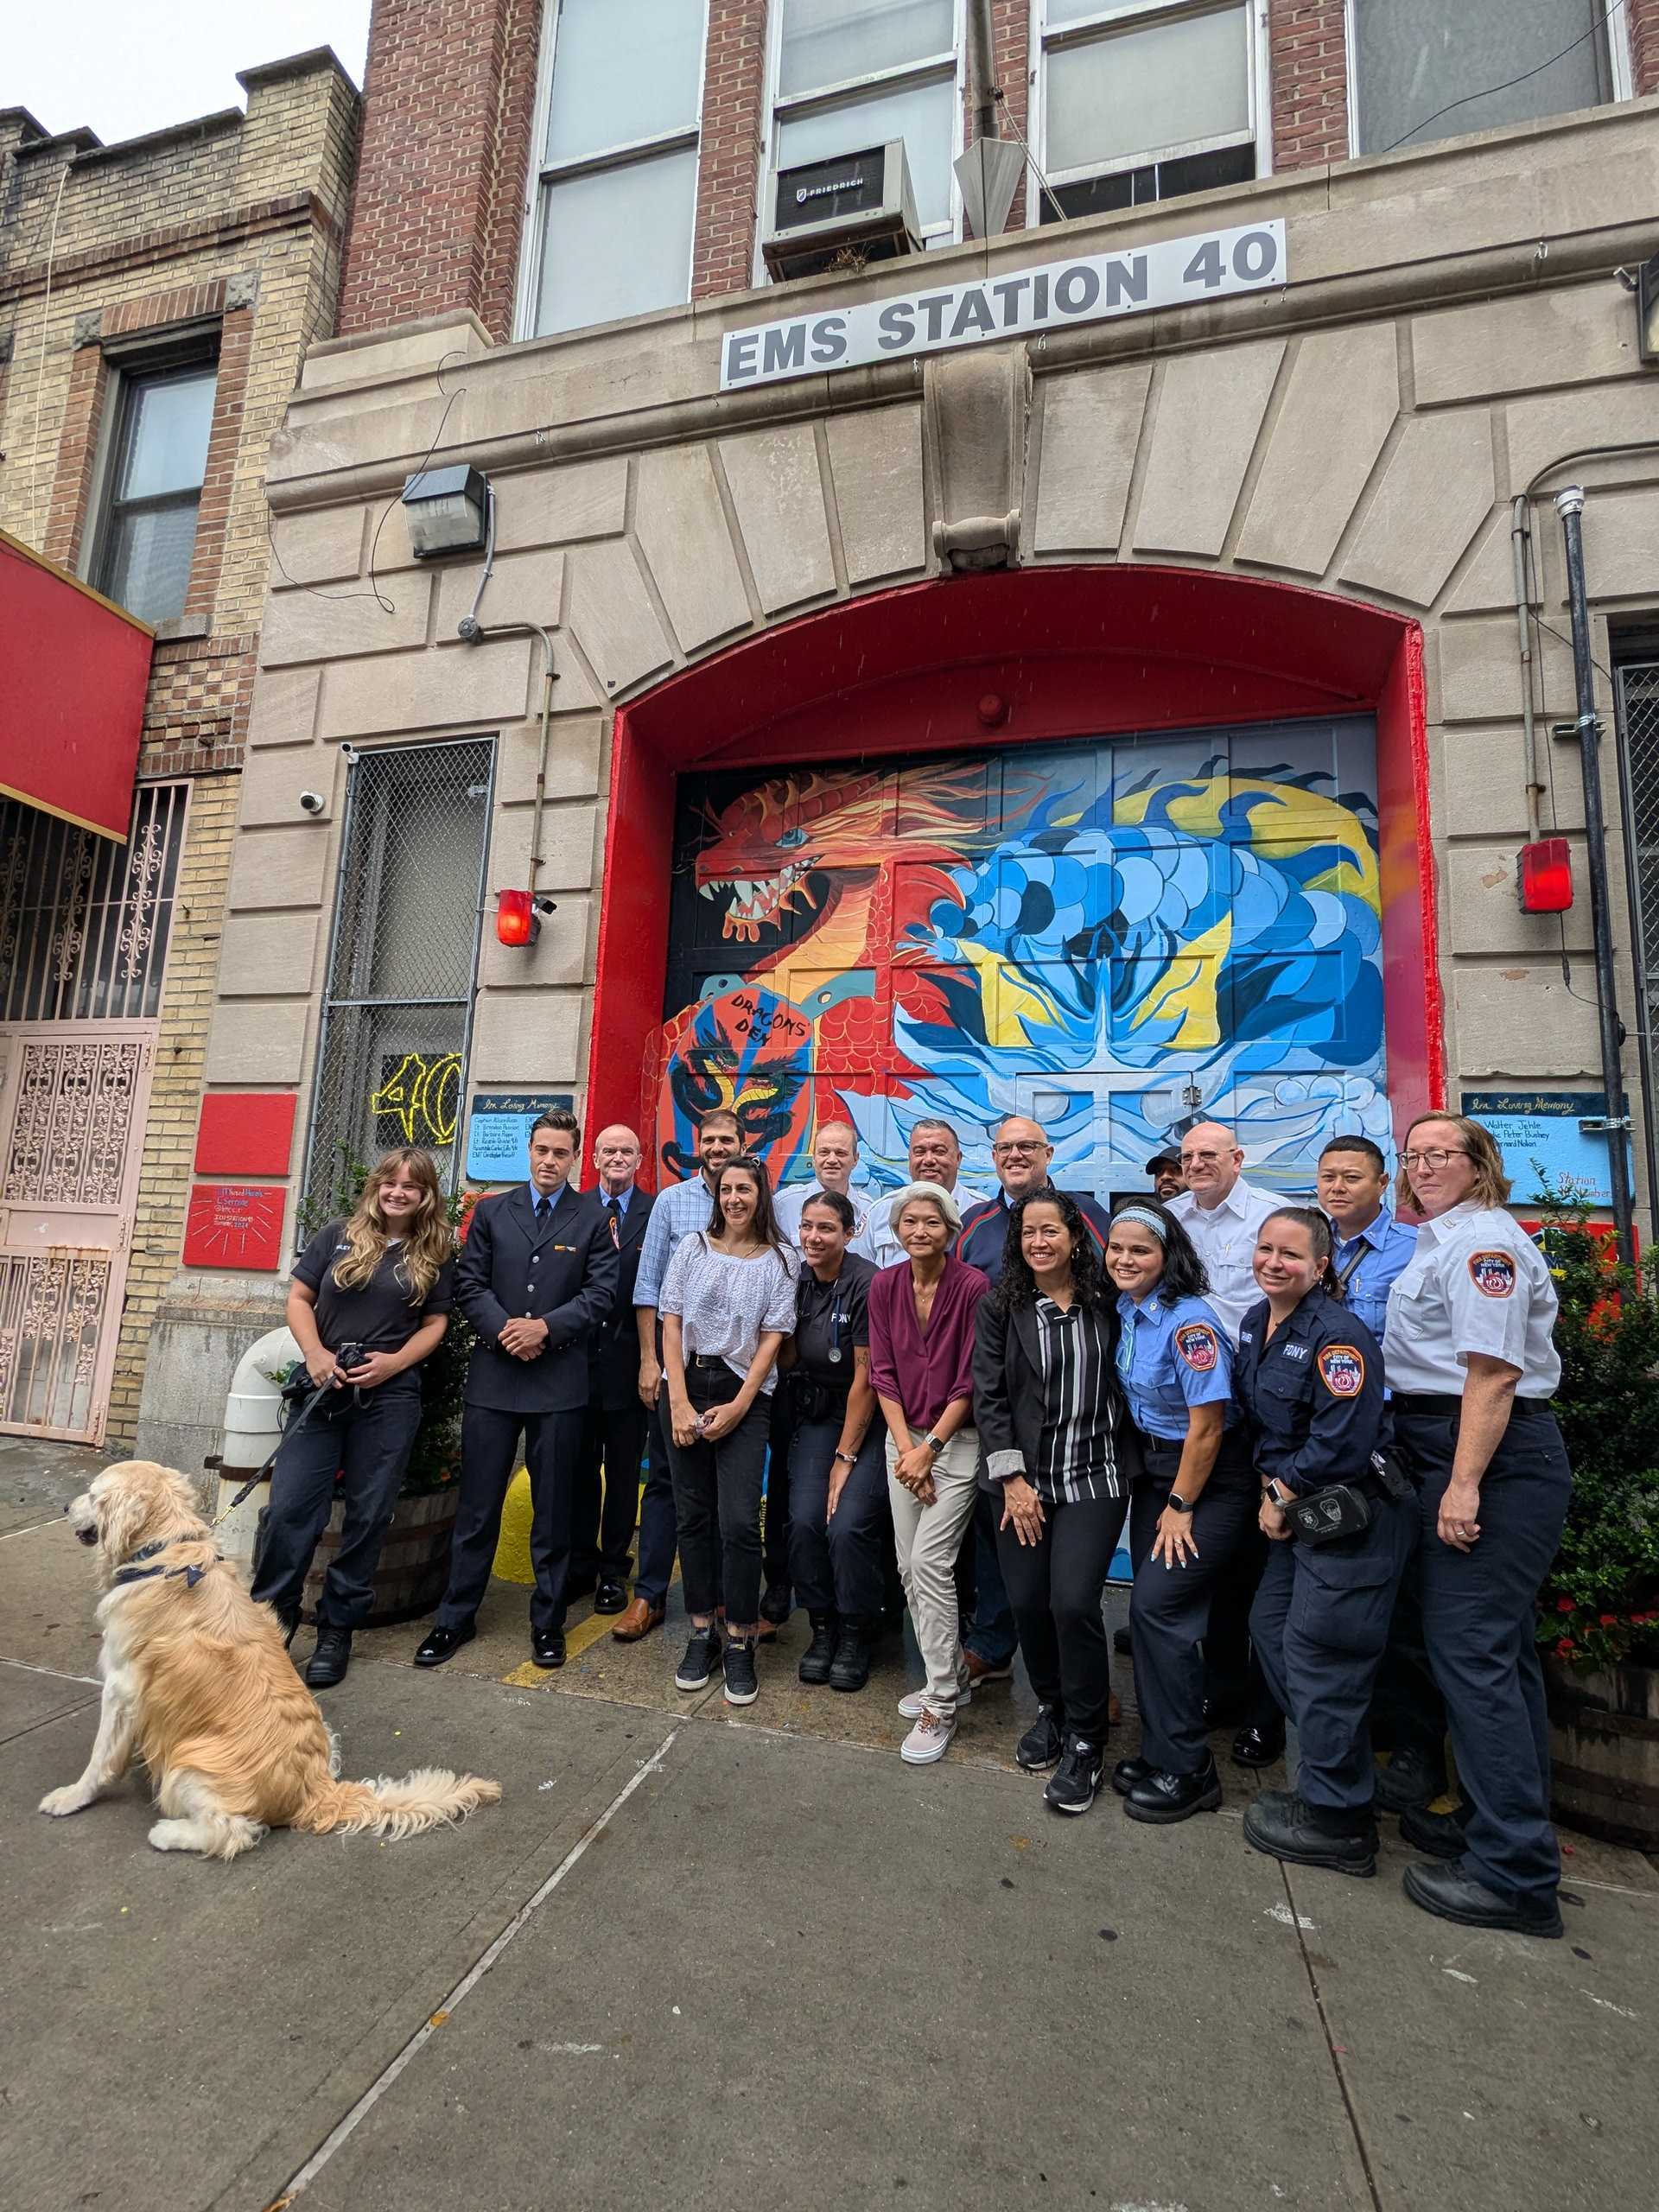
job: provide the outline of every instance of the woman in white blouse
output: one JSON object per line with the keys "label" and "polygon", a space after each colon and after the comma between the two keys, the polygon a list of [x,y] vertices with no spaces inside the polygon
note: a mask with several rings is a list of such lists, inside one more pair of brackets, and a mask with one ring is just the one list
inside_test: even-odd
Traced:
{"label": "woman in white blouse", "polygon": [[[798,1258],[777,1230],[765,1167],[745,1155],[723,1166],[713,1186],[713,1217],[706,1230],[683,1239],[670,1264],[659,1301],[664,1335],[664,1426],[669,1442],[683,1587],[693,1630],[675,1680],[681,1690],[701,1690],[723,1664],[725,1699],[734,1706],[750,1704],[757,1694],[754,1649],[760,1627],[762,1554],[760,1516],[777,1354],[795,1325]],[[722,1594],[728,1616],[724,1650],[715,1616]]]}

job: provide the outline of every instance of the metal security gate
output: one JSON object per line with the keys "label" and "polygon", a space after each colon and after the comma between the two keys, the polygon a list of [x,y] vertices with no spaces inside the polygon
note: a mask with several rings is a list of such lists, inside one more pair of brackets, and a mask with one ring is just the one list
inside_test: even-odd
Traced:
{"label": "metal security gate", "polygon": [[101,1442],[120,1325],[166,957],[186,820],[187,786],[169,784],[141,789],[125,847],[15,803],[0,806],[0,1433]]}
{"label": "metal security gate", "polygon": [[1659,1015],[1659,652],[1624,661],[1616,670],[1618,734],[1637,985],[1637,1019],[1645,1112],[1643,1118],[1650,1205],[1659,1204],[1659,1134],[1656,1134],[1655,1056],[1653,1040]]}
{"label": "metal security gate", "polygon": [[365,1168],[387,1149],[413,1145],[433,1153],[447,1188],[456,1187],[461,1166],[459,1136],[475,989],[484,870],[492,810],[494,743],[485,739],[378,748],[361,755],[351,770],[304,1185],[306,1213],[316,1217],[340,1202]]}

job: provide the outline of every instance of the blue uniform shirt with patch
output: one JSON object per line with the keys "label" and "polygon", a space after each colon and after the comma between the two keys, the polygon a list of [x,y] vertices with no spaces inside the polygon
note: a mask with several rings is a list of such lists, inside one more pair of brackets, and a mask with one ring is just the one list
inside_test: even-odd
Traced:
{"label": "blue uniform shirt with patch", "polygon": [[1185,1440],[1192,1408],[1217,1403],[1224,1405],[1228,1427],[1237,1418],[1232,1398],[1233,1349],[1223,1323],[1204,1298],[1190,1297],[1166,1303],[1154,1294],[1139,1305],[1126,1293],[1120,1293],[1116,1305],[1122,1325],[1117,1355],[1118,1373],[1135,1421],[1143,1434],[1167,1441]]}
{"label": "blue uniform shirt with patch", "polygon": [[1273,1477],[1291,1491],[1304,1491],[1353,1480],[1369,1470],[1372,1453],[1391,1440],[1380,1347],[1374,1335],[1344,1303],[1317,1289],[1311,1292],[1268,1338],[1269,1306],[1262,1300],[1243,1317],[1234,1373],[1235,1395],[1249,1429],[1254,1462],[1264,1480]]}
{"label": "blue uniform shirt with patch", "polygon": [[1336,1238],[1332,1256],[1337,1273],[1344,1281],[1343,1302],[1381,1343],[1383,1335],[1389,1294],[1394,1283],[1416,1255],[1417,1231],[1402,1227],[1385,1208],[1372,1223],[1350,1239]]}

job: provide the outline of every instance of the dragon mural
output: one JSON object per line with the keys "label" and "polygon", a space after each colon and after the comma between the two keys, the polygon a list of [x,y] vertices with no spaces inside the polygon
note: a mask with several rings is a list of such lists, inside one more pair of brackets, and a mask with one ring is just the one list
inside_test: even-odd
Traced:
{"label": "dragon mural", "polygon": [[832,1116],[855,1123],[868,1173],[881,1185],[902,1182],[911,1124],[941,1115],[963,1133],[970,1175],[988,1171],[988,1124],[1016,1108],[1045,1121],[1068,1181],[1101,1192],[1141,1185],[1146,1155],[1199,1116],[1239,1126],[1254,1176],[1303,1188],[1323,1138],[1340,1127],[1387,1139],[1376,809],[1367,792],[1340,787],[1370,746],[1369,725],[1325,723],[1249,734],[1248,768],[1233,765],[1242,741],[1122,742],[787,773],[706,787],[700,815],[683,818],[672,923],[668,1019],[657,1040],[658,1155],[671,1175],[686,1173],[696,1116],[716,1103],[736,1109],[747,1147],[766,1155],[776,1181],[804,1170],[816,1123]]}

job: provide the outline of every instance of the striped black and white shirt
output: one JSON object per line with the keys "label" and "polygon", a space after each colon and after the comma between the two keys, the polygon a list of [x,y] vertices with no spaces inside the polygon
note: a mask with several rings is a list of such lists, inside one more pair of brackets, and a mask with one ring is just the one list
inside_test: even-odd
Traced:
{"label": "striped black and white shirt", "polygon": [[1068,1312],[1039,1292],[1034,1303],[1046,1397],[1037,1468],[1027,1476],[1041,1498],[1051,1503],[1076,1503],[1122,1496],[1123,1484],[1115,1451],[1111,1414],[1112,1368],[1109,1350],[1110,1318],[1105,1311],[1074,1301]]}

